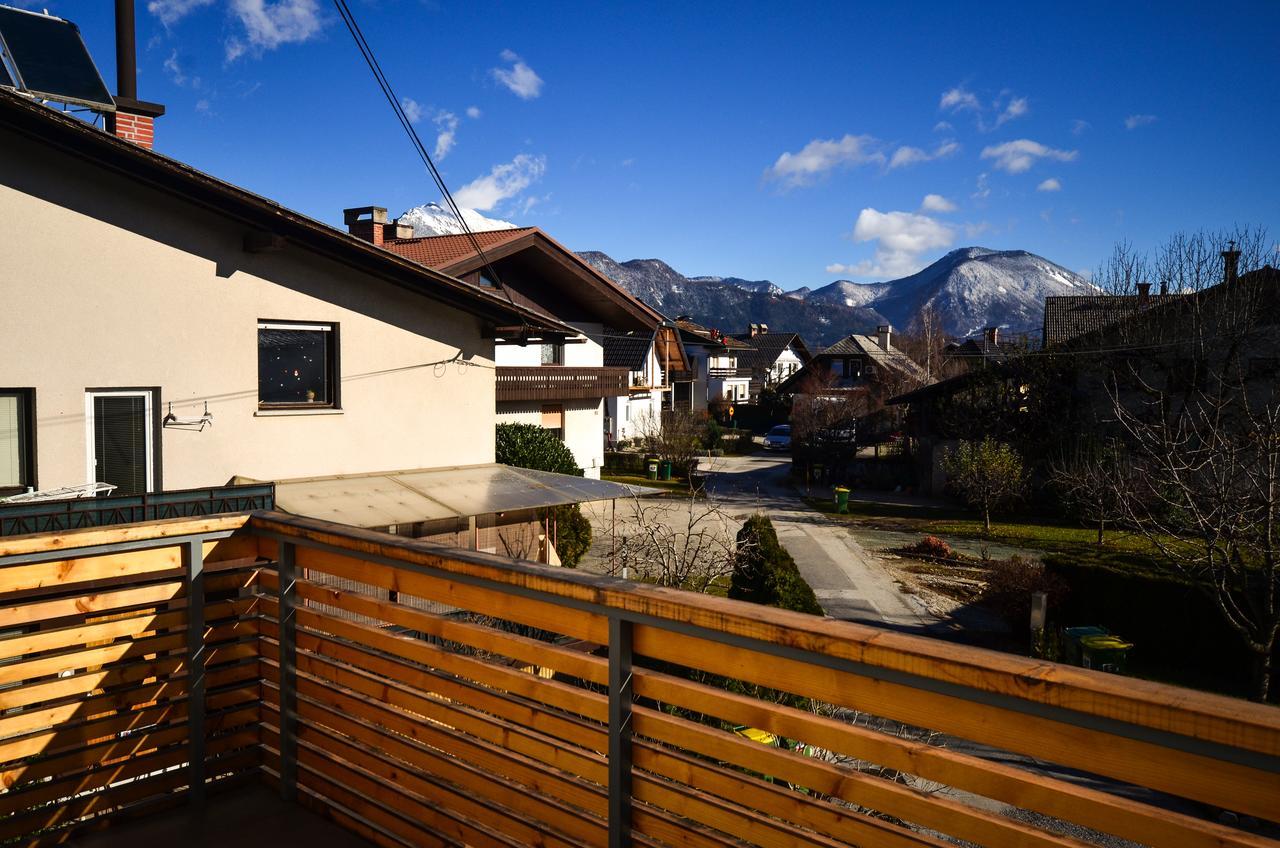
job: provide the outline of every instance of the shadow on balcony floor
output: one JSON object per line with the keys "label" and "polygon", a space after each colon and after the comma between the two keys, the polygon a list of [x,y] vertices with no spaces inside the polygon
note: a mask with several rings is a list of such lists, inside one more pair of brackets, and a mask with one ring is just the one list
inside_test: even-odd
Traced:
{"label": "shadow on balcony floor", "polygon": [[202,819],[193,819],[195,812],[189,808],[183,807],[120,824],[101,832],[87,835],[71,842],[75,848],[111,848],[149,846],[181,846],[185,848],[303,848],[368,848],[370,843],[300,806],[282,801],[275,791],[264,785],[250,785],[212,796],[207,803]]}

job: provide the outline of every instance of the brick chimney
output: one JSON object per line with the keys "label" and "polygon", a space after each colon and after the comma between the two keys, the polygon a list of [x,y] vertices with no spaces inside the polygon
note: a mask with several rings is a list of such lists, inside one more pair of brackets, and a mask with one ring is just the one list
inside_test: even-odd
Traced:
{"label": "brick chimney", "polygon": [[1232,283],[1236,281],[1238,277],[1238,264],[1241,253],[1237,248],[1234,241],[1230,241],[1228,250],[1222,252],[1221,255],[1224,261],[1224,268],[1223,283]]}
{"label": "brick chimney", "polygon": [[986,342],[988,346],[995,347],[998,343],[998,338],[999,328],[994,326],[984,328],[984,334]]}
{"label": "brick chimney", "polygon": [[114,98],[117,110],[106,115],[106,129],[117,136],[149,149],[154,146],[154,119],[165,114],[165,107],[159,104],[137,100],[134,0],[115,0],[116,37],[117,92]]}
{"label": "brick chimney", "polygon": [[892,329],[890,324],[884,324],[877,327],[878,344],[883,351],[890,351]]}
{"label": "brick chimney", "polygon": [[1168,293],[1168,280],[1163,278],[1160,282],[1159,291],[1160,296],[1166,296]]}
{"label": "brick chimney", "polygon": [[382,246],[389,241],[412,238],[413,231],[410,225],[388,220],[386,208],[371,206],[343,209],[344,222],[350,233],[377,246]]}
{"label": "brick chimney", "polygon": [[1147,306],[1150,300],[1150,290],[1151,284],[1147,282],[1136,283],[1137,292],[1136,307],[1141,309]]}

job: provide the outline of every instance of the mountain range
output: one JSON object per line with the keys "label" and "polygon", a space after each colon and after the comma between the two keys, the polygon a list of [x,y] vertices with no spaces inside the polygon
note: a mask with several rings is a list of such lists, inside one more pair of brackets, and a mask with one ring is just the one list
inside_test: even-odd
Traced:
{"label": "mountain range", "polygon": [[[955,249],[915,274],[888,282],[866,283],[839,280],[817,288],[808,287],[787,291],[772,281],[714,276],[684,276],[660,259],[633,259],[621,263],[601,251],[578,252],[584,261],[637,297],[672,318],[682,316],[729,333],[745,332],[749,323],[766,323],[772,330],[800,332],[813,349],[820,349],[852,333],[872,333],[879,324],[889,323],[897,330],[906,330],[923,310],[931,307],[942,316],[944,332],[955,337],[971,336],[992,325],[1012,333],[1026,332],[1037,338],[1043,319],[1044,298],[1053,295],[1093,294],[1097,290],[1087,280],[1044,258],[1023,250],[994,250],[977,246]],[[434,202],[407,211],[397,220],[411,225],[418,236],[461,233],[461,228],[452,214]],[[462,209],[469,227],[476,231],[512,228],[517,225]]]}
{"label": "mountain range", "polygon": [[636,296],[670,316],[687,315],[699,323],[729,332],[745,332],[748,323],[766,323],[772,330],[798,331],[814,346],[826,346],[851,333],[873,333],[877,324],[888,323],[900,330],[907,329],[926,307],[938,310],[946,333],[959,338],[976,334],[989,326],[1037,335],[1043,320],[1044,297],[1054,295],[1087,294],[1097,291],[1089,282],[1064,268],[1027,251],[964,247],[950,252],[916,274],[888,282],[866,283],[838,280],[818,288],[786,291],[771,281],[711,276],[684,277],[659,259],[617,261],[595,250],[578,253],[581,258]]}

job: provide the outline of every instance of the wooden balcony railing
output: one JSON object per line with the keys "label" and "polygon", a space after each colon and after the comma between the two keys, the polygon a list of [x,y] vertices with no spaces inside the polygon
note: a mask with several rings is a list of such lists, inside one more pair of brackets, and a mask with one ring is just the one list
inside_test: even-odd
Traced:
{"label": "wooden balcony railing", "polygon": [[557,400],[596,399],[605,397],[626,396],[629,392],[629,369],[622,368],[548,366],[497,366],[496,371],[496,401]]}
{"label": "wooden balcony railing", "polygon": [[750,378],[752,375],[752,369],[744,367],[716,367],[708,369],[710,377],[723,379],[734,378]]}
{"label": "wooden balcony railing", "polygon": [[[273,512],[0,539],[0,709],[0,844],[63,843],[80,831],[247,781],[264,780],[375,844],[890,846],[1080,846],[1092,831],[1155,846],[1278,846],[1266,836],[1218,822],[1220,809],[1273,823],[1280,815],[1280,709],[847,623],[424,543]],[[780,741],[769,745],[734,730],[753,727]]]}

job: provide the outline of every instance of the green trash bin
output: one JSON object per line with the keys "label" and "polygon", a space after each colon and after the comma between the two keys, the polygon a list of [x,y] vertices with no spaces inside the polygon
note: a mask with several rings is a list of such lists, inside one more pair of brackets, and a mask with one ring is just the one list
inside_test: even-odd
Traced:
{"label": "green trash bin", "polygon": [[648,456],[646,459],[646,463],[648,479],[654,481],[658,480],[659,470],[659,457],[655,456]]}
{"label": "green trash bin", "polygon": [[850,489],[843,487],[835,487],[835,500],[839,514],[848,514],[848,508]]}
{"label": "green trash bin", "polygon": [[662,460],[660,463],[660,468],[659,472],[661,481],[671,481],[673,477],[673,463],[669,460]]}

